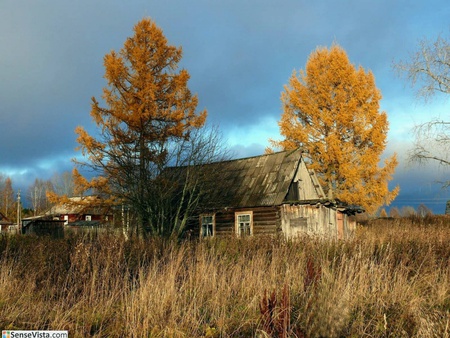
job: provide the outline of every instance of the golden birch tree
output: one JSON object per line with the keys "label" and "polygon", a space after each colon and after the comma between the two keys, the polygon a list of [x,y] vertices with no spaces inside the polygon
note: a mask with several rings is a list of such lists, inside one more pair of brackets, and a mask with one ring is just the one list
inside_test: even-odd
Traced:
{"label": "golden birch tree", "polygon": [[98,129],[98,133],[91,135],[82,127],[77,127],[79,148],[88,161],[81,164],[96,170],[100,175],[91,180],[83,179],[76,170],[75,181],[78,186],[109,193],[133,207],[141,227],[154,232],[158,232],[156,224],[152,224],[152,217],[160,212],[154,197],[164,192],[156,185],[156,179],[173,158],[174,144],[187,142],[193,132],[204,125],[207,111],[196,112],[198,101],[197,95],[192,95],[188,87],[189,74],[185,69],[177,70],[182,56],[182,49],[169,45],[161,29],[151,19],[145,18],[135,25],[133,36],[127,38],[122,49],[118,52],[112,51],[104,57],[105,77],[108,86],[103,89],[103,105],[96,98],[92,98],[91,116]]}
{"label": "golden birch tree", "polygon": [[369,212],[373,212],[383,204],[388,205],[398,194],[398,187],[390,191],[388,185],[397,164],[396,155],[384,160],[384,166],[380,168],[380,159],[385,148],[388,129],[387,113],[380,111],[379,102],[382,96],[375,84],[374,76],[371,71],[366,72],[361,66],[357,68],[351,64],[345,51],[339,45],[334,45],[330,48],[318,48],[309,57],[305,70],[294,71],[281,96],[283,111],[279,124],[281,135],[285,138],[280,141],[271,141],[274,146],[286,149],[302,148],[309,163],[310,167],[318,173],[330,198],[335,198],[347,203],[361,205]]}

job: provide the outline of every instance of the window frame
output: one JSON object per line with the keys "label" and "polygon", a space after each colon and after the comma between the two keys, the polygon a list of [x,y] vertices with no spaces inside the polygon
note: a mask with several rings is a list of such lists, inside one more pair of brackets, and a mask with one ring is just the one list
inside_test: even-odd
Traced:
{"label": "window frame", "polygon": [[[215,237],[216,233],[216,229],[215,214],[213,213],[205,213],[199,215],[199,225],[200,223],[199,232],[200,238],[210,238]],[[212,233],[209,235],[204,235],[203,229],[203,225],[205,224],[211,224],[212,226]],[[206,217],[212,217],[212,223],[203,223],[203,218]]]}
{"label": "window frame", "polygon": [[[253,211],[249,210],[251,211],[243,211],[235,212],[235,232],[238,237],[242,237],[253,236]],[[250,233],[248,234],[243,234],[240,232],[241,226],[240,228],[239,216],[249,215],[249,227]]]}

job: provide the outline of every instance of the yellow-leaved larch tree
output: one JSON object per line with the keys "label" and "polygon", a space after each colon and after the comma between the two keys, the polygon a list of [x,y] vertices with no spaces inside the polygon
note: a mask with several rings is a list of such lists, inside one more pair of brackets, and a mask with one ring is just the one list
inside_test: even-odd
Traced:
{"label": "yellow-leaved larch tree", "polygon": [[397,165],[396,154],[384,160],[384,167],[380,166],[381,155],[385,149],[388,129],[387,113],[380,111],[379,103],[381,96],[380,90],[376,88],[374,75],[370,71],[366,72],[362,67],[356,68],[349,60],[343,48],[335,44],[330,48],[317,48],[309,57],[305,70],[293,73],[281,96],[283,111],[279,125],[281,135],[285,138],[279,141],[271,140],[273,146],[285,149],[301,148],[311,168],[317,172],[330,198],[364,207],[367,212],[371,213],[381,206],[389,204],[398,194],[399,187],[389,190],[388,183]]}
{"label": "yellow-leaved larch tree", "polygon": [[[98,128],[98,134],[90,135],[82,126],[77,129],[79,147],[87,160],[81,164],[95,170],[99,175],[88,181],[75,170],[74,174],[76,186],[99,191],[106,191],[131,206],[137,217],[139,228],[158,234],[171,234],[174,230],[174,221],[161,214],[166,206],[160,198],[165,192],[167,184],[157,180],[168,165],[181,165],[179,159],[186,154],[187,145],[196,131],[204,125],[207,111],[196,112],[198,100],[196,95],[192,95],[188,87],[189,73],[183,69],[178,71],[178,64],[182,56],[182,49],[169,45],[161,29],[151,19],[145,18],[134,26],[134,35],[125,40],[124,47],[118,52],[112,51],[104,57],[105,77],[108,86],[103,89],[103,105],[93,97],[92,102],[91,116]],[[166,224],[157,224],[156,216]]]}

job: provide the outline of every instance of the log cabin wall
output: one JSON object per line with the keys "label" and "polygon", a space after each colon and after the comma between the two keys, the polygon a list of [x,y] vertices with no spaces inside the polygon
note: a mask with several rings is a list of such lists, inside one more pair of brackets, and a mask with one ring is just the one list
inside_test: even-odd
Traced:
{"label": "log cabin wall", "polygon": [[[274,235],[281,232],[288,238],[294,238],[304,234],[333,239],[344,239],[353,238],[356,226],[356,221],[341,211],[320,204],[316,205],[304,204],[306,205],[284,204],[279,206],[248,208],[231,208],[215,212],[201,214],[204,215],[214,215],[214,236],[236,236],[236,213],[251,213],[252,217],[252,235]],[[195,237],[200,235],[200,222],[197,216],[190,225]]]}
{"label": "log cabin wall", "polygon": [[[344,213],[333,208],[328,207],[321,204],[315,205],[306,204],[300,205],[283,204],[279,206],[248,208],[231,208],[213,213],[206,213],[202,215],[214,215],[214,236],[236,236],[236,213],[252,213],[252,235],[274,235],[281,232],[288,238],[293,238],[305,234],[333,239],[347,239],[353,237],[356,226],[356,221]],[[197,217],[191,225],[195,236],[200,236],[200,223]]]}
{"label": "log cabin wall", "polygon": [[259,234],[268,235],[273,235],[281,231],[281,223],[279,220],[279,207],[271,206],[273,207],[266,207],[256,208],[252,209],[254,217],[253,222],[253,231],[255,235],[261,235]]}
{"label": "log cabin wall", "polygon": [[[273,206],[268,207],[244,208],[230,208],[225,210],[221,210],[214,213],[204,213],[204,215],[210,215],[214,214],[214,236],[236,236],[236,213],[245,213],[247,212],[252,214],[252,235],[259,235],[263,234],[270,235],[275,234],[281,230],[281,223],[279,217],[279,207]],[[200,235],[200,222],[193,222],[193,232]]]}

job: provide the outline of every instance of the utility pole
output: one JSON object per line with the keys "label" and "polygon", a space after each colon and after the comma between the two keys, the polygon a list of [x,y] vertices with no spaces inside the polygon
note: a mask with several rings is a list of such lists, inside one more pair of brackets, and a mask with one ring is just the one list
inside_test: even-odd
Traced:
{"label": "utility pole", "polygon": [[5,193],[5,214],[8,218],[8,195],[9,194]]}
{"label": "utility pole", "polygon": [[19,188],[17,195],[17,226],[18,232],[20,235],[21,231],[21,203],[20,190]]}

